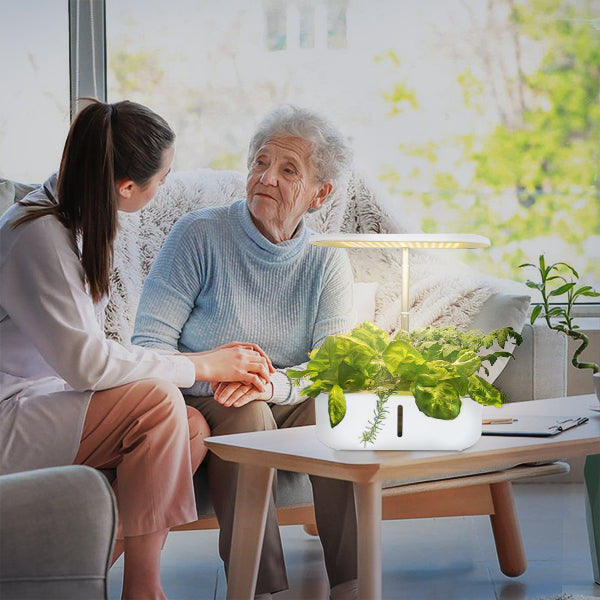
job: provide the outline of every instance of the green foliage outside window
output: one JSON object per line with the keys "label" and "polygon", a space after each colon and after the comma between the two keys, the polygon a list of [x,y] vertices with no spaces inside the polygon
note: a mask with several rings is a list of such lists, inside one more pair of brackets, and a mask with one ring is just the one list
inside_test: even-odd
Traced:
{"label": "green foliage outside window", "polygon": [[[520,279],[518,265],[532,257],[526,255],[522,241],[529,240],[546,241],[559,238],[569,245],[569,254],[577,257],[580,273],[591,280],[600,280],[600,262],[596,253],[590,251],[590,239],[600,235],[600,33],[591,3],[568,3],[557,0],[532,0],[524,3],[506,2],[509,12],[507,30],[513,42],[518,69],[515,77],[506,79],[506,96],[511,102],[510,110],[499,107],[500,118],[494,129],[483,133],[468,132],[463,135],[418,145],[400,144],[398,152],[423,166],[414,168],[409,177],[400,175],[392,166],[383,166],[379,176],[394,193],[422,213],[421,225],[424,231],[471,231],[490,237],[494,247],[502,247],[502,257],[490,252],[465,256],[493,274]],[[474,119],[484,110],[484,91],[492,85],[468,69],[457,76],[465,108],[472,110]],[[418,102],[404,79],[391,84],[383,97],[390,106],[390,115],[418,109]],[[448,145],[461,150],[455,167],[471,165],[470,185],[459,185],[452,171],[440,164],[439,155]],[[542,47],[543,55],[535,71],[526,74],[520,64],[522,45]],[[429,190],[415,190],[410,179],[428,175]],[[396,67],[400,66],[399,57],[389,54],[383,57]],[[515,205],[509,212],[505,206],[508,199]]]}

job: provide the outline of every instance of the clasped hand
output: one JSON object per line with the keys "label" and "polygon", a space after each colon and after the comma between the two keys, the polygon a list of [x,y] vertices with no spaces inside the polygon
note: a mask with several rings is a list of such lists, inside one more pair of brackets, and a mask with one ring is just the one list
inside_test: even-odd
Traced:
{"label": "clasped hand", "polygon": [[262,399],[269,399],[272,395],[272,386],[269,375],[275,371],[270,360],[258,345],[252,343],[232,342],[209,351],[184,354],[194,363],[196,370],[196,380],[211,381],[215,390],[215,400],[226,406],[242,406],[251,400]]}
{"label": "clasped hand", "polygon": [[271,399],[273,394],[273,386],[269,379],[265,384],[263,391],[257,389],[254,385],[237,382],[223,382],[213,384],[214,396],[216,401],[226,407],[230,407],[239,408],[250,402],[257,400],[262,400],[267,401]]}
{"label": "clasped hand", "polygon": [[270,374],[274,372],[271,361],[261,348],[255,344],[233,343],[237,347],[254,352],[254,360],[247,364],[252,367],[257,366],[256,359],[257,353],[265,368],[261,368],[249,376],[235,380],[225,378],[213,382],[214,397],[217,402],[226,407],[232,407],[239,408],[250,402],[257,400],[270,400],[273,394],[273,386],[270,380]]}

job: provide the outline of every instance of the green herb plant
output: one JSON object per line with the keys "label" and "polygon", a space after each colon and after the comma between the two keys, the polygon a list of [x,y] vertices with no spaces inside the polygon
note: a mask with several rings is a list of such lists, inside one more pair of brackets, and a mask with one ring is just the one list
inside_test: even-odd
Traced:
{"label": "green herb plant", "polygon": [[[378,396],[375,412],[361,437],[364,446],[374,441],[388,412],[386,402],[391,394],[412,392],[418,409],[429,417],[447,420],[457,418],[461,408],[461,396],[469,396],[480,404],[500,406],[505,398],[501,391],[477,374],[481,367],[488,374],[487,362],[491,366],[501,357],[511,357],[513,353],[503,350],[510,339],[518,346],[523,338],[509,326],[486,334],[479,330],[462,332],[453,327],[423,328],[399,332],[391,341],[389,334],[369,321],[358,325],[348,334],[329,335],[320,347],[309,353],[309,362],[304,370],[289,369],[287,374],[295,385],[306,385],[300,393],[313,398],[321,393],[328,392],[328,410],[331,427],[337,426],[346,414],[345,392],[370,391]],[[490,351],[495,341],[502,350]]]}
{"label": "green herb plant", "polygon": [[[552,330],[559,331],[580,343],[574,352],[571,362],[574,366],[580,369],[591,369],[594,373],[598,373],[600,369],[598,364],[591,362],[584,362],[580,360],[580,356],[589,344],[589,337],[579,330],[579,326],[573,322],[572,311],[576,300],[581,297],[596,297],[600,296],[591,286],[587,285],[578,286],[579,274],[573,267],[564,262],[558,262],[547,266],[544,255],[540,255],[538,259],[538,265],[531,263],[519,264],[519,268],[535,267],[540,277],[540,281],[527,280],[526,286],[540,291],[543,301],[534,305],[530,320],[532,324],[540,317],[544,318],[547,326]],[[550,305],[550,301],[559,302],[564,301],[561,305]]]}

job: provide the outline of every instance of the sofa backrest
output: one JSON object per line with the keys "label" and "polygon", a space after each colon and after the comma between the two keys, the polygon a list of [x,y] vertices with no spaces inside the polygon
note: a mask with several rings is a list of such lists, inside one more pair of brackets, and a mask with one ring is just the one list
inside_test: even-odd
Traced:
{"label": "sofa backrest", "polygon": [[[196,171],[172,173],[152,202],[136,214],[121,214],[121,227],[116,240],[114,273],[111,283],[111,297],[107,310],[106,330],[110,337],[125,342],[130,339],[143,282],[167,234],[177,219],[193,210],[227,203],[245,196],[245,175],[238,172],[201,169]],[[454,325],[466,330],[491,294],[502,292],[506,283],[483,275],[459,262],[452,252],[416,250],[411,252],[410,299],[411,327],[431,325]],[[415,232],[404,216],[401,204],[393,204],[383,192],[357,172],[353,172],[347,181],[332,194],[323,208],[307,216],[307,225],[316,232],[391,233]],[[361,250],[348,250],[356,282],[372,283],[364,293],[375,293],[375,323],[392,333],[399,328],[402,273],[402,253],[396,250]],[[506,324],[521,329],[524,319],[515,321],[514,314],[508,314]],[[524,303],[528,306],[528,295],[521,293]]]}
{"label": "sofa backrest", "polygon": [[[120,229],[116,238],[114,270],[111,279],[110,299],[106,309],[105,330],[109,337],[127,344],[132,334],[138,302],[145,278],[170,229],[181,216],[197,209],[229,203],[245,196],[245,175],[239,172],[201,169],[196,171],[172,173],[153,201],[140,212],[132,214],[120,213]],[[521,331],[530,300],[525,287],[485,276],[461,264],[451,252],[417,250],[410,253],[410,309],[411,327],[455,325],[462,329],[481,328],[488,331],[497,327],[509,325]],[[307,216],[308,226],[317,233],[404,233],[417,231],[405,214],[401,202],[392,202],[378,186],[359,173],[355,172],[335,190],[322,209]],[[402,259],[399,250],[349,250],[355,281],[355,302],[359,305],[359,320],[372,317],[376,324],[393,334],[399,328],[402,275]],[[0,198],[7,204],[22,197],[36,186],[0,179]],[[502,370],[505,361],[497,361],[492,379]]]}

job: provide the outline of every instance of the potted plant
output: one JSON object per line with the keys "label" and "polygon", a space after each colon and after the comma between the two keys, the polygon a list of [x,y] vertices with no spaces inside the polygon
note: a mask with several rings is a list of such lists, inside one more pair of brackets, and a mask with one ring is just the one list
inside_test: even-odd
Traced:
{"label": "potted plant", "polygon": [[[527,280],[526,286],[540,291],[542,299],[542,303],[536,303],[533,309],[530,320],[532,324],[540,317],[545,319],[546,324],[550,329],[561,332],[580,343],[574,352],[571,361],[574,366],[580,369],[592,369],[596,394],[600,401],[600,368],[597,363],[580,361],[580,357],[589,344],[589,339],[573,321],[572,313],[576,300],[581,297],[596,297],[600,296],[590,285],[578,285],[579,274],[573,267],[564,262],[558,262],[547,266],[544,255],[539,255],[538,266],[531,263],[520,264],[519,268],[535,267],[540,277],[540,281]],[[551,305],[550,301],[561,302],[560,305]]]}
{"label": "potted plant", "polygon": [[[502,392],[477,374],[481,368],[487,373],[486,363],[493,365],[500,356],[512,357],[512,353],[503,349],[510,339],[518,346],[523,339],[510,326],[485,335],[482,331],[462,332],[453,327],[430,327],[400,332],[391,340],[389,334],[369,321],[356,326],[349,334],[329,335],[319,348],[312,351],[305,369],[286,371],[295,385],[309,384],[302,389],[302,394],[316,398],[317,435],[324,443],[338,449],[462,449],[475,443],[481,435],[482,405],[500,406],[504,399]],[[494,341],[502,349],[491,351]]]}

